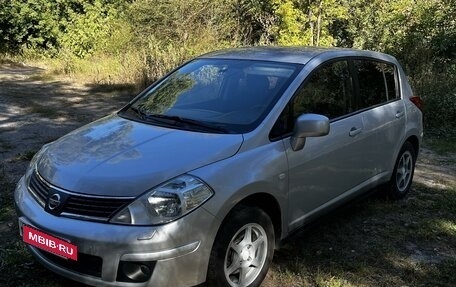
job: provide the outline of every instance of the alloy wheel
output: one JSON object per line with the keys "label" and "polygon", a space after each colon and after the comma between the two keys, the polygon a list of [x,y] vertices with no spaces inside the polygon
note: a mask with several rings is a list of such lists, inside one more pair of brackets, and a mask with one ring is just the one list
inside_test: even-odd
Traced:
{"label": "alloy wheel", "polygon": [[400,159],[397,167],[396,176],[396,185],[399,192],[402,192],[406,191],[408,186],[410,182],[413,169],[413,158],[411,153],[407,149],[402,155]]}
{"label": "alloy wheel", "polygon": [[261,225],[254,223],[249,223],[251,224],[244,225],[233,237],[230,242],[225,256],[224,265],[224,270],[225,276],[230,286],[237,287],[247,286],[253,282],[259,275],[265,263],[267,257],[268,247],[267,234]]}

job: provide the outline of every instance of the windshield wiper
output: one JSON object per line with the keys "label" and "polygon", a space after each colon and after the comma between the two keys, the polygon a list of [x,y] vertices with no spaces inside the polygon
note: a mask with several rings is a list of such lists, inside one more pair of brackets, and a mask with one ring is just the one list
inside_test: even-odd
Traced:
{"label": "windshield wiper", "polygon": [[139,109],[135,107],[131,106],[129,109],[133,111],[137,116],[139,118],[143,120],[146,118],[147,118],[147,114],[140,109]]}
{"label": "windshield wiper", "polygon": [[218,131],[216,132],[228,133],[228,132],[225,128],[206,123],[198,120],[191,119],[185,118],[178,116],[167,115],[161,114],[150,114],[148,115],[143,115],[144,118],[147,119],[157,120],[163,122],[165,122],[169,124],[169,121],[173,121],[174,123],[178,123],[192,126],[205,129],[205,130]]}

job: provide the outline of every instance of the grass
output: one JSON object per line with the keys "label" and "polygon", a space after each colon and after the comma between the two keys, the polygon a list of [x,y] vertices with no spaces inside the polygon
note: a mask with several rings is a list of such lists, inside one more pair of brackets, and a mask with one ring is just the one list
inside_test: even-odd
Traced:
{"label": "grass", "polygon": [[15,160],[22,161],[30,161],[33,157],[37,151],[33,150],[28,150],[22,153],[17,154]]}
{"label": "grass", "polygon": [[[276,252],[272,267],[263,286],[268,287],[285,286],[289,287],[298,286],[338,287],[391,286],[454,286],[456,265],[456,186],[443,189],[415,183],[411,195],[401,201],[393,202],[375,196],[347,207],[333,214],[313,227],[295,236],[280,250]],[[12,227],[0,233],[10,241],[3,239],[0,251],[0,272],[9,276],[0,276],[0,286],[71,286],[71,284],[43,268],[31,257],[20,241],[17,231],[11,197],[2,196],[0,211],[0,225],[13,223]],[[5,190],[12,191],[13,187],[9,185]],[[30,156],[24,155],[24,161]],[[447,152],[443,148],[440,153]]]}
{"label": "grass", "polygon": [[[373,196],[339,210],[319,221],[312,227],[302,231],[289,239],[283,247],[275,253],[273,263],[263,287],[287,286],[348,287],[381,286],[453,286],[456,281],[456,194],[456,186],[430,186],[415,183],[409,196],[399,201],[390,201],[378,196]],[[0,286],[74,286],[75,284],[48,271],[34,260],[23,244],[18,234],[18,227],[13,205],[13,195],[14,185],[0,164],[0,275]],[[435,135],[424,139],[426,144],[441,155],[451,155],[456,151],[456,138]],[[123,87],[124,81],[112,79],[103,79],[101,70],[97,81],[103,89],[117,83]],[[36,105],[31,107],[32,111],[44,116],[53,117],[59,114],[45,107]],[[29,161],[35,152],[27,150],[16,156],[19,161]],[[0,150],[13,148],[8,143],[0,141]]]}
{"label": "grass", "polygon": [[[263,286],[267,287],[278,286],[356,287],[367,286],[451,286],[456,280],[456,198],[456,186],[449,186],[443,189],[415,183],[409,196],[400,201],[389,201],[381,196],[375,195],[339,210],[319,221],[312,227],[304,230],[291,238],[283,247],[275,253],[272,267]],[[1,194],[0,224],[10,223],[14,225],[6,232],[2,232],[2,247],[0,251],[1,273],[10,275],[0,277],[0,286],[65,286],[73,283],[53,274],[42,267],[32,258],[20,241],[14,216],[11,193],[13,186],[3,175],[0,179],[2,187],[11,192]]]}
{"label": "grass", "polygon": [[[447,186],[443,189],[415,183],[411,194],[404,200],[393,202],[374,197],[354,205],[340,212],[314,229],[299,236],[290,243],[290,247],[278,252],[277,258],[292,256],[293,260],[298,267],[282,268],[290,264],[281,261],[279,271],[273,270],[272,274],[279,273],[278,280],[273,280],[275,286],[282,284],[282,273],[299,277],[315,278],[312,286],[338,286],[339,282],[347,282],[343,286],[372,286],[429,285],[450,286],[456,279],[455,275],[448,271],[456,262],[456,186]],[[322,285],[318,279],[322,270],[326,272],[326,283]],[[305,245],[300,253],[296,253],[296,246]],[[308,286],[298,282],[296,286]],[[385,274],[378,278],[374,274]]]}
{"label": "grass", "polygon": [[0,137],[0,152],[5,152],[13,148],[14,146],[8,142],[4,140],[3,141]]}
{"label": "grass", "polygon": [[1,53],[0,54],[0,64],[4,64],[9,65],[15,67],[23,67],[24,65],[20,60],[18,57],[16,57],[9,55]]}
{"label": "grass", "polygon": [[[0,163],[0,222],[4,221],[11,218],[13,215],[13,204],[12,193],[11,193],[13,186],[8,177],[7,176],[4,166]],[[5,192],[5,191],[9,191],[10,192]]]}
{"label": "grass", "polygon": [[46,69],[42,74],[30,76],[29,80],[46,81],[63,78],[70,78],[74,81],[82,83],[90,83],[100,85],[115,85],[122,84],[136,86],[143,76],[146,67],[143,60],[138,52],[132,52],[117,56],[111,55],[93,55],[85,59],[78,58],[71,54],[66,54],[56,58],[44,58],[31,55],[16,58],[12,58],[14,62],[19,60],[27,62],[27,64]]}
{"label": "grass", "polygon": [[21,241],[18,230],[17,218],[13,204],[13,196],[14,184],[8,177],[5,171],[4,165],[0,162],[0,247],[0,275],[0,286],[44,286],[48,287],[69,286],[76,286],[74,283],[57,275],[52,274],[37,263]]}
{"label": "grass", "polygon": [[28,80],[33,81],[51,81],[55,80],[55,76],[49,73],[39,73],[41,74],[36,74],[29,77],[28,76]]}
{"label": "grass", "polygon": [[426,145],[436,152],[443,155],[448,154],[452,154],[450,153],[456,154],[456,134],[451,133],[447,135],[438,135],[432,134],[428,137],[425,137],[424,141]]}
{"label": "grass", "polygon": [[275,255],[273,267],[271,271],[268,286],[422,286],[451,286],[456,280],[456,275],[453,268],[456,264],[456,187],[452,186],[445,189],[430,188],[421,184],[415,184],[410,195],[405,199],[395,202],[376,197],[357,203],[337,212],[322,222],[318,226],[298,235]]}
{"label": "grass", "polygon": [[[400,201],[391,201],[375,194],[367,199],[357,202],[337,211],[317,222],[313,227],[306,229],[290,238],[283,247],[275,253],[273,263],[263,287],[284,286],[351,287],[378,286],[451,286],[456,280],[456,197],[456,186],[448,184],[445,188],[414,183],[410,195]],[[8,179],[2,168],[0,182],[3,192],[0,198],[0,226],[2,233],[0,255],[0,272],[11,275],[0,277],[0,286],[65,286],[73,283],[46,270],[33,259],[25,248],[18,235],[13,206],[12,193],[14,186]],[[33,155],[34,151],[26,151],[22,156],[28,161]]]}
{"label": "grass", "polygon": [[36,113],[41,115],[45,117],[53,119],[59,117],[60,114],[58,110],[55,109],[55,107],[48,107],[36,104],[29,106],[29,113]]}

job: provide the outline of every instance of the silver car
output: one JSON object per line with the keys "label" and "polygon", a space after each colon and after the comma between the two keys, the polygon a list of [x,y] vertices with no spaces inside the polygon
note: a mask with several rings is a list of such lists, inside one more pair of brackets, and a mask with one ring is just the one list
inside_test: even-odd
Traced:
{"label": "silver car", "polygon": [[402,198],[409,191],[423,133],[420,97],[414,96],[401,67],[394,57],[376,52],[342,49],[260,47],[218,51],[201,56],[184,64],[145,90],[120,111],[80,128],[45,146],[35,155],[26,173],[17,184],[15,196],[22,238],[38,261],[51,270],[74,280],[96,286],[193,286],[205,282],[210,286],[259,286],[267,273],[274,251],[287,235],[319,216],[379,185],[383,186],[392,198]]}

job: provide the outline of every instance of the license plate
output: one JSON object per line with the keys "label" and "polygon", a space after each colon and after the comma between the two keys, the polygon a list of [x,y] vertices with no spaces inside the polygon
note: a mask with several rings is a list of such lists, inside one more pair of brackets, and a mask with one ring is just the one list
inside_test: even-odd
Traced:
{"label": "license plate", "polygon": [[41,231],[37,230],[37,229],[27,225],[23,225],[22,230],[22,237],[24,242],[38,248],[55,254],[59,256],[77,261],[77,256],[78,252],[77,250],[77,246],[58,238]]}

